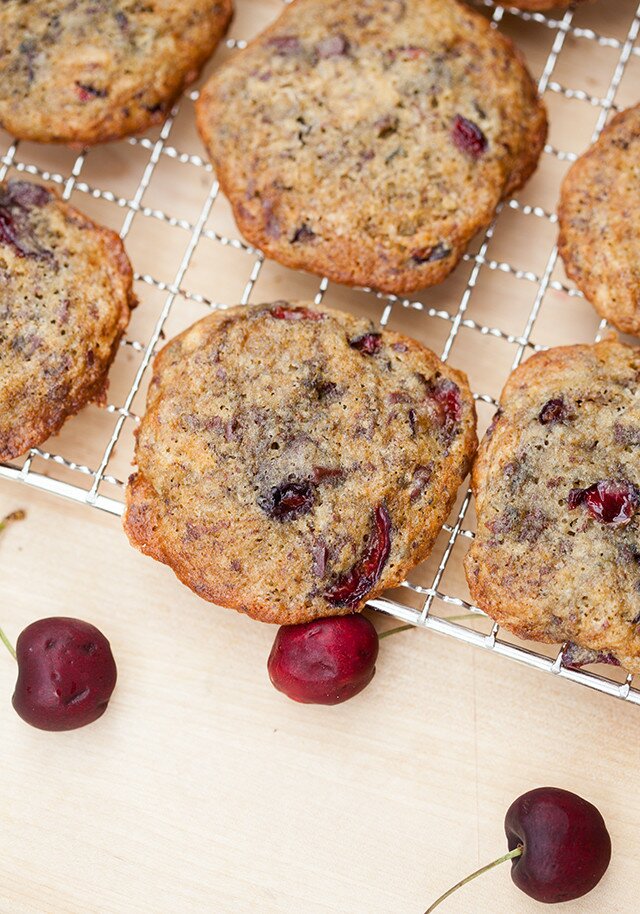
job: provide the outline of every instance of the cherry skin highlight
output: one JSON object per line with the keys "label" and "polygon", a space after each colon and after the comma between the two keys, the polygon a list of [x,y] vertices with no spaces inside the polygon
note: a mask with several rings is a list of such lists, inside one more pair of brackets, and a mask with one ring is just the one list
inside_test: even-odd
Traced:
{"label": "cherry skin highlight", "polygon": [[21,633],[16,644],[18,675],[12,704],[18,715],[30,725],[42,730],[59,731],[79,728],[94,721],[103,714],[116,684],[117,670],[108,640],[97,628],[90,624],[73,618],[53,617],[34,622]]}
{"label": "cherry skin highlight", "polygon": [[321,618],[310,622],[279,627],[268,661],[268,671],[272,684],[291,699],[303,703],[333,705],[346,701],[362,691],[372,680],[379,648],[378,635],[372,623],[362,615],[353,614],[342,616]]}
{"label": "cherry skin highlight", "polygon": [[568,501],[568,508],[573,509],[581,505],[585,506],[589,515],[594,519],[611,526],[623,526],[629,523],[638,509],[640,502],[639,494],[635,485],[626,481],[610,480],[602,480],[584,489],[574,489],[569,492]]}
{"label": "cherry skin highlight", "polygon": [[603,817],[595,806],[575,794],[562,789],[546,787],[533,790],[516,799],[507,812],[505,819],[505,830],[510,851],[522,845],[522,855],[512,860],[511,874],[514,883],[522,891],[539,902],[552,904],[576,899],[590,892],[602,878],[609,864],[611,855],[611,842]]}

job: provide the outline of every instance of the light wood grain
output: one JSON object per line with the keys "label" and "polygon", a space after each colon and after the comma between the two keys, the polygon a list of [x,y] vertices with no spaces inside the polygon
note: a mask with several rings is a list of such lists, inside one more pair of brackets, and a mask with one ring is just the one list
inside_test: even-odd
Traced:
{"label": "light wood grain", "polygon": [[[0,542],[1,620],[12,640],[29,621],[51,614],[73,614],[97,624],[110,638],[119,667],[119,683],[106,716],[86,729],[59,735],[30,730],[9,705],[16,671],[9,653],[0,653],[0,732],[2,736],[2,805],[0,903],[1,914],[255,914],[419,914],[446,886],[503,851],[502,819],[509,804],[522,791],[548,783],[575,790],[599,805],[614,839],[613,863],[601,886],[585,899],[562,907],[569,914],[630,914],[637,909],[640,801],[634,773],[640,762],[637,709],[416,629],[383,641],[376,679],[356,700],[334,708],[298,706],[271,689],[265,665],[274,630],[198,600],[175,581],[170,572],[130,550],[115,519],[4,483],[0,488],[0,513],[25,505],[28,519],[12,527]],[[443,909],[450,914],[533,914],[541,909],[513,888],[506,866],[471,885]]]}
{"label": "light wood grain", "polygon": [[[115,518],[3,482],[0,486],[0,513],[26,506],[28,517],[0,538],[1,622],[12,639],[33,619],[53,614],[73,614],[97,624],[111,640],[119,668],[119,684],[106,717],[85,730],[64,734],[43,734],[25,726],[9,705],[16,670],[8,653],[0,651],[0,728],[2,752],[2,811],[0,821],[0,914],[420,914],[444,888],[504,851],[503,816],[512,799],[529,788],[549,784],[576,790],[600,807],[611,831],[614,850],[611,868],[596,892],[560,909],[567,914],[633,914],[640,908],[638,767],[640,710],[417,629],[384,641],[374,683],[351,703],[331,709],[293,705],[271,688],[265,664],[275,630],[204,603],[178,584],[169,571],[131,550]],[[171,286],[189,240],[189,232],[152,211],[195,224],[214,175],[163,153],[152,173],[142,202],[149,214],[136,213],[126,240],[136,270]],[[484,266],[468,305],[467,320],[517,336],[523,333],[538,285],[530,279]],[[254,256],[205,237],[197,246],[181,288],[214,302],[234,305],[242,296]],[[443,286],[418,294],[410,306],[394,305],[389,324],[441,351],[453,324],[441,312],[455,313],[473,265],[465,262]],[[545,271],[556,228],[546,220],[506,211],[498,225],[486,259],[540,275]],[[476,392],[497,397],[518,349],[512,341],[462,325],[451,352],[451,363],[468,371]],[[569,33],[552,75],[561,85],[605,98],[621,47],[596,44]],[[149,162],[150,147],[121,143],[90,151],[79,177],[88,185],[131,201]],[[586,302],[552,289],[545,296],[531,339],[541,345],[592,340],[599,322]],[[480,879],[442,907],[443,914],[534,914],[542,909],[514,890],[506,866]],[[45,447],[95,469],[118,416],[90,406]],[[600,109],[551,90],[545,94],[552,118],[550,143],[578,154],[589,142]],[[265,262],[250,296],[253,301],[314,296],[319,280]],[[581,4],[573,23],[624,42],[636,0]],[[517,41],[539,77],[556,34],[545,26],[506,15],[501,27]],[[518,200],[553,211],[566,163],[548,155]],[[130,338],[146,342],[167,298],[167,289],[137,282],[141,303],[132,321]],[[279,0],[239,0],[231,36],[247,38],[279,10]],[[71,151],[21,144],[15,159],[67,177],[76,157]],[[128,208],[75,187],[72,203],[120,231]],[[379,319],[387,302],[331,284],[324,302]],[[140,353],[123,346],[111,374],[110,403],[121,407],[140,361]],[[177,151],[205,155],[194,130],[192,102],[185,101],[167,140]],[[208,305],[180,294],[164,329],[169,337],[208,311]],[[106,471],[123,481],[130,470],[134,418],[130,418]],[[467,597],[460,561],[468,543],[459,540],[440,586],[445,593]],[[206,227],[233,240],[239,238],[227,202],[218,196]],[[640,56],[628,62],[616,100],[623,106],[637,101]],[[88,487],[90,478],[36,458],[33,469]],[[442,536],[432,557],[411,578],[429,586],[447,541]],[[101,493],[122,498],[121,488],[105,481]],[[145,380],[131,410],[144,410]],[[493,409],[480,403],[482,428]],[[0,132],[0,152],[10,149],[10,138]],[[222,47],[211,66],[234,52]],[[436,600],[433,612],[451,612]],[[552,278],[565,281],[559,265]]]}

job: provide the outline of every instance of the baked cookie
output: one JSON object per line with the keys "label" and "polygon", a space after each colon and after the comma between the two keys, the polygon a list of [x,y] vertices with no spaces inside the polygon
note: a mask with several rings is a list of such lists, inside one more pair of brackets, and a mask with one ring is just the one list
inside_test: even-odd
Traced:
{"label": "baked cookie", "polygon": [[129,480],[124,526],[132,545],[172,567],[177,576],[201,597],[271,623],[293,623],[362,610],[366,600],[401,582],[412,567],[428,555],[469,469],[476,443],[474,402],[464,375],[444,364],[420,343],[387,330],[379,334],[370,321],[309,304],[276,303],[221,311],[197,323],[168,344],[156,358],[145,417],[140,426],[136,448],[137,472]]}
{"label": "baked cookie", "polygon": [[132,290],[132,270],[118,235],[99,226],[43,186],[23,181],[11,181],[0,185],[0,461],[15,458],[59,430],[68,416],[74,414],[90,401],[102,399],[107,388],[107,373],[135,302]]}
{"label": "baked cookie", "polygon": [[99,0],[92,2],[69,0],[5,0],[0,6],[0,126],[21,139],[88,145],[139,132],[164,119],[178,94],[195,78],[224,33],[232,14],[231,0],[155,0],[150,5],[127,0]]}
{"label": "baked cookie", "polygon": [[503,391],[500,411],[480,447],[472,476],[478,519],[476,539],[464,562],[472,599],[493,618],[523,638],[549,642],[572,641],[569,661],[573,667],[597,659],[620,663],[633,673],[640,671],[640,350],[611,340],[596,344],[561,347],[537,354],[514,372]]}
{"label": "baked cookie", "polygon": [[324,275],[340,283],[374,287],[390,293],[405,293],[441,282],[456,265],[473,235],[492,220],[498,202],[523,184],[535,168],[546,136],[546,115],[535,86],[513,45],[474,10],[449,0],[295,0],[272,26],[219,70],[206,85],[197,104],[198,127],[243,235],[268,255],[290,267]]}
{"label": "baked cookie", "polygon": [[595,307],[596,311],[623,332],[640,336],[640,105],[618,114],[604,130],[599,139],[570,169],[563,183],[559,208],[560,237],[559,246],[567,274]]}

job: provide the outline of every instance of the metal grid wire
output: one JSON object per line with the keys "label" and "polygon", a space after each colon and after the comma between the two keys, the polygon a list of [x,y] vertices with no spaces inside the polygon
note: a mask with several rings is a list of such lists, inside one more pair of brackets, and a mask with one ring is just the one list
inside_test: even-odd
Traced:
{"label": "metal grid wire", "polygon": [[[0,478],[16,481],[120,516],[123,512],[124,482],[106,472],[126,424],[140,421],[131,408],[163,335],[163,329],[178,297],[212,309],[226,306],[182,286],[198,243],[205,238],[247,254],[251,264],[239,303],[248,304],[264,263],[263,254],[238,238],[231,238],[206,226],[220,189],[210,164],[199,155],[180,151],[171,144],[171,133],[181,104],[193,104],[199,92],[191,91],[175,106],[155,139],[136,137],[122,141],[149,154],[136,191],[129,199],[81,180],[89,151],[80,152],[66,177],[21,159],[19,142],[14,140],[0,160],[0,182],[10,169],[57,184],[67,201],[75,190],[120,207],[125,213],[119,236],[125,241],[137,214],[188,232],[188,241],[172,282],[168,283],[148,274],[135,274],[136,281],[151,287],[165,296],[152,332],[144,342],[126,337],[121,344],[139,353],[141,359],[122,405],[108,404],[107,411],[118,417],[95,467],[81,465],[59,454],[33,448],[22,465],[0,464]],[[477,253],[464,255],[472,269],[456,310],[441,310],[419,302],[364,289],[384,305],[379,325],[386,327],[395,308],[415,309],[450,325],[440,358],[447,360],[461,327],[505,341],[516,349],[511,368],[517,368],[526,353],[545,348],[532,341],[532,335],[545,295],[551,290],[582,298],[579,291],[551,278],[559,256],[555,243],[540,274],[491,259],[487,254],[502,213],[512,210],[555,226],[558,217],[544,208],[510,199],[499,206],[495,219],[483,235]],[[564,666],[562,646],[553,657],[508,638],[495,623],[486,634],[464,624],[480,619],[488,621],[482,610],[443,588],[443,579],[458,539],[474,539],[473,531],[463,526],[472,496],[468,490],[452,523],[445,525],[446,546],[428,587],[404,581],[403,587],[419,598],[417,608],[386,597],[372,601],[370,605],[399,619],[463,641],[633,703],[640,704],[640,688],[633,687],[631,674],[623,681]],[[553,40],[538,83],[540,94],[553,93],[591,105],[599,111],[592,139],[597,139],[611,112],[617,110],[615,99],[629,60],[640,55],[640,46],[636,45],[640,31],[640,5],[635,11],[625,39],[603,35],[574,24],[575,10],[570,7],[560,18],[503,7],[490,0],[475,0],[477,6],[488,8],[494,27],[498,28],[507,15],[537,24],[553,32]],[[536,286],[536,294],[520,336],[475,322],[467,313],[482,270],[499,271]],[[143,202],[156,168],[165,157],[195,167],[211,177],[207,193],[195,221],[176,218]],[[568,35],[617,52],[617,61],[606,92],[601,98],[552,79]],[[466,611],[462,624],[437,615],[432,611],[434,601]],[[546,144],[544,153],[568,164],[578,156]],[[91,481],[89,488],[55,475],[56,466]],[[321,279],[314,300],[321,304],[330,283]],[[475,393],[475,399],[497,408],[496,400],[487,394]],[[226,41],[228,50],[242,49],[247,43],[239,38]],[[47,474],[32,468],[36,457],[46,462]],[[104,483],[116,488],[120,498],[103,493]],[[596,339],[600,338],[607,325],[602,321]]]}

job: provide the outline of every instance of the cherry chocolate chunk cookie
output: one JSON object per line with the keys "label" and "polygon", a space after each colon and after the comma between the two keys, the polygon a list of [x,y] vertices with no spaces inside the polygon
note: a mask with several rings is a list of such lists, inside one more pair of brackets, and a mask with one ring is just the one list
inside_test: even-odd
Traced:
{"label": "cherry chocolate chunk cookie", "polygon": [[567,272],[599,314],[623,332],[640,336],[640,105],[622,112],[609,123],[598,140],[570,169],[563,183],[559,209],[560,234],[559,247]]}
{"label": "cherry chocolate chunk cookie", "polygon": [[140,426],[136,449],[137,471],[128,482],[125,528],[133,546],[171,566],[179,578],[201,597],[271,623],[286,624],[362,610],[366,600],[401,582],[409,571],[429,553],[469,469],[476,443],[474,402],[464,375],[444,364],[418,342],[390,331],[377,332],[369,321],[324,308],[279,302],[219,312],[201,321],[170,342],[156,358],[145,417]]}
{"label": "cherry chocolate chunk cookie", "polygon": [[0,5],[0,125],[18,138],[37,141],[89,145],[139,132],[164,119],[177,95],[195,78],[225,32],[232,13],[231,0],[155,0],[151,3],[138,3],[127,0],[28,0],[5,0]]}
{"label": "cherry chocolate chunk cookie", "polygon": [[99,226],[43,186],[23,181],[0,182],[0,460],[15,458],[59,430],[67,417],[76,413],[88,402],[101,399],[106,391],[108,371],[135,302],[132,290],[132,270],[118,235]]}
{"label": "cherry chocolate chunk cookie", "polygon": [[499,201],[522,185],[535,169],[547,133],[546,114],[534,84],[512,43],[489,26],[487,19],[454,0],[294,0],[271,27],[217,71],[205,87],[197,106],[198,126],[241,231],[250,242],[287,266],[324,275],[338,282],[402,294],[440,282],[455,268],[472,236],[491,221]]}
{"label": "cherry chocolate chunk cookie", "polygon": [[503,392],[500,409],[479,450],[473,473],[478,522],[476,539],[464,562],[473,600],[492,617],[522,638],[551,642],[572,641],[567,662],[575,667],[596,660],[619,663],[631,672],[640,672],[640,350],[610,340],[593,345],[578,345],[553,349],[535,355],[512,374]]}

